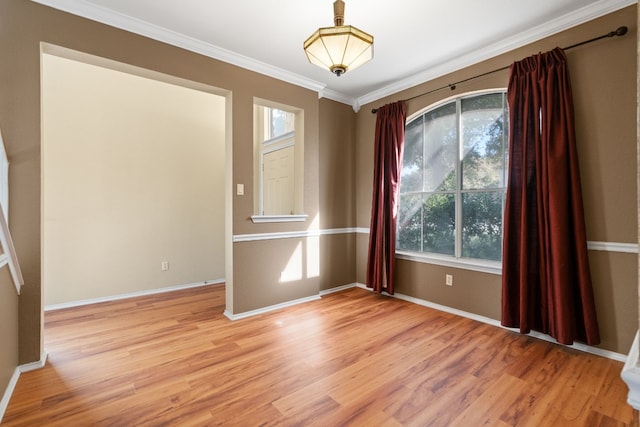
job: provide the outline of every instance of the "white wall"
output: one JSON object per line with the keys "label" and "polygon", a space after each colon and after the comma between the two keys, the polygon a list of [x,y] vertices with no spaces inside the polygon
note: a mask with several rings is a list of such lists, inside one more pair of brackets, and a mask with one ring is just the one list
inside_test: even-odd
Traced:
{"label": "white wall", "polygon": [[[225,100],[219,96],[50,55],[43,54],[43,127],[43,281],[45,305],[66,303],[224,278],[224,152]],[[169,261],[169,271],[161,271],[161,261]]]}

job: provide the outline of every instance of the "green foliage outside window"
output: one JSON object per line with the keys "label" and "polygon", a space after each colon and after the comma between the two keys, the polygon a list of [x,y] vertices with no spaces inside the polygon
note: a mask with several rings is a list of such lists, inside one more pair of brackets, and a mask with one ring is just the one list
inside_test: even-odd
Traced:
{"label": "green foliage outside window", "polygon": [[406,129],[398,223],[397,250],[497,261],[501,260],[502,222],[506,180],[507,152],[507,116],[505,94],[501,92],[461,98],[427,111],[407,124]]}

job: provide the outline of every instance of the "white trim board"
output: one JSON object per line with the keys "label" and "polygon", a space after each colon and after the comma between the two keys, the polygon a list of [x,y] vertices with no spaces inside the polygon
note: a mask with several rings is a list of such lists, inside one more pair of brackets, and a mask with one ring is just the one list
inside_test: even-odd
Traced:
{"label": "white trim board", "polygon": [[0,401],[0,424],[3,418],[20,376],[23,373],[43,368],[45,366],[47,358],[47,354],[45,351],[41,356],[40,360],[35,362],[20,365],[16,367],[12,375]]}
{"label": "white trim board", "polygon": [[[390,297],[392,297],[459,316],[471,319],[507,330],[520,333],[515,329],[502,326],[500,322],[494,319],[442,305],[417,298],[402,294],[396,293]],[[575,343],[571,345],[566,345],[558,343],[555,339],[546,334],[533,331],[526,335],[566,347],[574,349],[623,362],[627,359],[626,355],[611,351],[579,343]],[[358,282],[357,286],[368,291],[373,290]]]}
{"label": "white trim board", "polygon": [[638,244],[636,243],[605,242],[597,241],[588,241],[587,246],[589,250],[600,251],[614,252],[625,253],[638,253]]}
{"label": "white trim board", "polygon": [[19,367],[16,367],[9,381],[5,390],[2,398],[0,401],[0,424],[6,411],[10,400],[12,396],[18,381],[20,375],[20,371]]}
{"label": "white trim board", "polygon": [[[587,241],[587,246],[588,250],[601,251],[613,252],[626,253],[637,253],[639,252],[637,243],[610,242],[604,241]],[[370,228],[358,227],[355,230],[355,232],[363,234],[370,234]]]}
{"label": "white trim board", "polygon": [[309,216],[305,214],[301,214],[299,215],[252,215],[251,218],[252,222],[257,223],[264,223],[287,222],[305,222]]}
{"label": "white trim board", "polygon": [[497,275],[502,275],[502,264],[498,262],[493,262],[480,260],[476,260],[464,258],[459,259],[451,257],[439,257],[436,255],[418,254],[407,252],[396,251],[396,259],[408,260],[409,261],[442,266],[463,269]]}
{"label": "white trim board", "polygon": [[7,263],[9,267],[12,279],[18,295],[20,294],[21,288],[24,284],[24,280],[18,260],[11,234],[4,214],[4,210],[0,204],[0,243],[5,256],[8,258]]}
{"label": "white trim board", "polygon": [[260,233],[254,234],[242,234],[233,236],[233,243],[255,241],[270,240],[294,238],[301,238],[314,237],[339,234],[350,234],[358,232],[356,228],[338,228],[334,229],[308,230],[289,232]]}
{"label": "white trim board", "polygon": [[19,366],[20,373],[24,373],[29,372],[43,368],[46,364],[47,358],[48,358],[48,354],[46,352],[42,352],[40,360],[33,362],[25,364]]}
{"label": "white trim board", "polygon": [[81,306],[98,303],[115,301],[128,298],[144,296],[187,289],[224,283],[225,279],[217,279],[213,280],[208,280],[201,282],[154,289],[146,290],[123,294],[76,301],[64,303],[47,305],[44,306],[44,311],[50,311]]}
{"label": "white trim board", "polygon": [[233,314],[226,310],[225,309],[224,315],[234,321],[266,313],[299,304],[318,300],[323,296],[333,293],[356,287],[357,283],[351,283],[320,291],[318,295],[314,295],[273,305],[258,309],[237,314]]}
{"label": "white trim board", "polygon": [[319,294],[321,297],[327,295],[338,292],[353,288],[358,286],[358,284],[356,283],[350,283],[352,284],[348,284],[320,291]]}
{"label": "white trim board", "polygon": [[320,299],[320,295],[314,295],[305,297],[281,303],[245,312],[234,314],[225,309],[224,314],[226,317],[233,321],[242,319],[270,312],[284,308]]}

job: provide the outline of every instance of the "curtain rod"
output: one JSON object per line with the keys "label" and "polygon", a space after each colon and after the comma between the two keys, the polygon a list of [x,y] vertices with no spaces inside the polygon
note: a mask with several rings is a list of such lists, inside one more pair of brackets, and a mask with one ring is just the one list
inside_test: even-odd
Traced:
{"label": "curtain rod", "polygon": [[[454,83],[431,90],[411,97],[404,100],[405,101],[409,101],[450,87],[451,91],[456,89],[456,85],[497,72],[508,69],[511,66],[509,65],[467,78]],[[628,32],[628,28],[625,26],[621,26],[615,30],[603,35],[587,40],[571,45],[561,49],[567,50],[593,42],[605,38],[609,38],[617,36],[623,36]],[[375,114],[378,109],[376,108],[372,108],[371,113]]]}

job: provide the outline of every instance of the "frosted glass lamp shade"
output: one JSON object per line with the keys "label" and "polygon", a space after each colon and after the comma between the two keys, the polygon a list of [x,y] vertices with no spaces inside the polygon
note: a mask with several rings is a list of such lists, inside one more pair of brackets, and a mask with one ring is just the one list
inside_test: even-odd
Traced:
{"label": "frosted glass lamp shade", "polygon": [[304,50],[310,62],[323,68],[328,69],[335,74],[339,76],[347,71],[352,70],[367,62],[373,58],[373,36],[366,33],[352,26],[335,26],[337,27],[320,28],[304,42]]}
{"label": "frosted glass lamp shade", "polygon": [[373,58],[373,36],[352,26],[344,25],[344,13],[345,5],[343,0],[335,0],[333,4],[334,12],[334,27],[320,28],[309,37],[303,44],[306,55],[311,63],[329,70],[339,76],[347,71],[352,70],[367,62]]}

